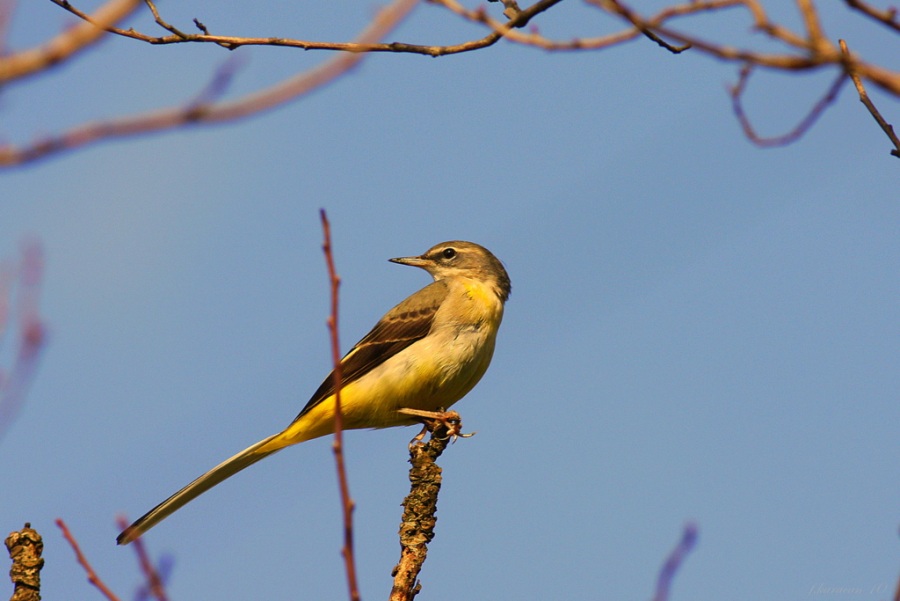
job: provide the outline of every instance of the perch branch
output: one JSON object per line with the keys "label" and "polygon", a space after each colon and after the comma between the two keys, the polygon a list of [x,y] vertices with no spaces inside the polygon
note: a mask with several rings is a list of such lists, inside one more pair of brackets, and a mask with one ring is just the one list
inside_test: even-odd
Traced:
{"label": "perch branch", "polygon": [[409,495],[403,501],[404,510],[399,532],[401,547],[400,560],[392,572],[394,579],[389,601],[411,601],[421,589],[418,577],[427,555],[427,545],[434,537],[438,495],[442,480],[442,470],[435,462],[453,438],[451,434],[460,430],[461,422],[456,412],[448,412],[444,421],[425,420],[425,424],[431,436],[427,444],[415,439],[409,446],[411,468],[409,474],[411,486]]}
{"label": "perch branch", "polygon": [[12,563],[9,573],[10,578],[14,585],[14,591],[9,601],[40,601],[40,572],[44,565],[44,561],[42,557],[43,543],[41,535],[26,522],[22,530],[10,533],[4,541]]}

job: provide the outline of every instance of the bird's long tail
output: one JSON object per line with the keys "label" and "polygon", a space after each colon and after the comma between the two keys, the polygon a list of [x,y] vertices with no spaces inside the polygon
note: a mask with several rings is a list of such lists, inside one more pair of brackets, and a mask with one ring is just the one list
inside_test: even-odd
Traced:
{"label": "bird's long tail", "polygon": [[127,544],[144,534],[148,530],[177,510],[201,494],[233,475],[266,457],[276,452],[285,446],[284,442],[278,440],[281,434],[275,434],[253,445],[221,463],[205,473],[158,505],[125,529],[117,538],[117,543],[121,545]]}

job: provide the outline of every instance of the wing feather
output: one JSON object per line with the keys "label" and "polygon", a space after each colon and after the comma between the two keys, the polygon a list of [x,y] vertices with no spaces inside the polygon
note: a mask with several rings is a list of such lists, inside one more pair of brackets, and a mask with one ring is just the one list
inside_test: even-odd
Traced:
{"label": "wing feather", "polygon": [[[431,329],[436,312],[447,295],[449,289],[445,282],[436,281],[415,293],[389,311],[342,359],[342,387],[350,384],[428,334]],[[333,370],[312,396],[295,421],[334,393]]]}

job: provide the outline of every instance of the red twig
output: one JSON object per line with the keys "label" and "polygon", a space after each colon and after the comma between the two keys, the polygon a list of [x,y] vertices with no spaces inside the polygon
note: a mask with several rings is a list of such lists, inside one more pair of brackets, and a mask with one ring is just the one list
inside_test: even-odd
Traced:
{"label": "red twig", "polygon": [[692,550],[696,543],[698,535],[697,525],[688,522],[685,526],[680,540],[670,554],[660,570],[658,578],[656,592],[652,601],[667,601],[672,581],[674,577],[688,553]]}
{"label": "red twig", "polygon": [[119,601],[119,599],[105,584],[96,573],[82,552],[76,540],[67,527],[63,520],[58,518],[55,522],[57,526],[61,529],[63,535],[72,548],[76,556],[78,562],[86,572],[89,582],[97,588],[110,601]]}
{"label": "red twig", "polygon": [[327,322],[331,340],[335,405],[335,428],[333,448],[338,476],[344,523],[344,544],[342,551],[346,569],[350,601],[359,601],[360,597],[357,580],[353,548],[353,519],[354,503],[350,495],[343,451],[343,416],[341,402],[342,373],[340,348],[338,332],[338,307],[340,279],[336,272],[331,244],[330,227],[325,210],[321,209],[320,213],[324,237],[323,249],[326,260],[331,289],[331,312]]}
{"label": "red twig", "polygon": [[[151,595],[159,601],[169,601],[166,593],[163,580],[158,570],[151,560],[144,544],[143,539],[139,537],[133,541],[133,547],[137,556],[141,570],[145,577],[147,584],[147,589]],[[116,520],[120,530],[123,530],[129,526],[130,522],[123,516],[119,516]]]}

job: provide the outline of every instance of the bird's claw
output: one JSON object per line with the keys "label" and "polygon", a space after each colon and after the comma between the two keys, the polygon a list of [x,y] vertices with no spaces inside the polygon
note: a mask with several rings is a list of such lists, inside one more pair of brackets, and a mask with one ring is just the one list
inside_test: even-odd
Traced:
{"label": "bird's claw", "polygon": [[459,438],[469,438],[476,433],[461,433],[461,416],[455,411],[429,411],[407,408],[400,408],[397,412],[417,418],[423,424],[423,428],[410,442],[410,447],[421,442],[427,432],[431,432],[433,437],[442,440],[451,439],[453,443]]}

